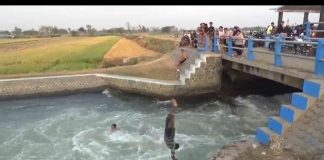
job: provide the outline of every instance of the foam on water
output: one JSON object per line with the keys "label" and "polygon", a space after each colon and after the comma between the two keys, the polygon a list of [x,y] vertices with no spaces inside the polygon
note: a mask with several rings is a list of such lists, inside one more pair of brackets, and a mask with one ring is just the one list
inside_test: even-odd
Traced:
{"label": "foam on water", "polygon": [[[85,160],[89,159],[108,160],[170,160],[170,152],[164,144],[163,137],[165,118],[168,112],[168,101],[157,102],[140,97],[134,97],[126,95],[118,95],[107,90],[100,94],[92,93],[58,97],[52,97],[0,102],[0,159],[12,160],[27,159],[62,159]],[[280,103],[285,103],[290,98],[284,94],[273,97],[265,97],[253,95],[245,97],[229,97],[230,101],[216,99],[185,103],[181,103],[176,119],[176,141],[181,145],[176,155],[180,159],[192,160],[207,159],[219,148],[231,142],[254,134],[257,127],[265,125],[269,115],[276,114]],[[109,132],[111,123],[116,123],[120,130],[114,133]]]}

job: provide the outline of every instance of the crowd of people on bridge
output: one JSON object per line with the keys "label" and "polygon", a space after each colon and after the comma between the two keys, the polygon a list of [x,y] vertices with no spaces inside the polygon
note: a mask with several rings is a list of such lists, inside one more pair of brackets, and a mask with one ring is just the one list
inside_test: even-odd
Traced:
{"label": "crowd of people on bridge", "polygon": [[[227,51],[228,47],[229,37],[233,41],[232,45],[234,52],[234,56],[242,56],[242,49],[246,44],[245,38],[247,37],[237,25],[231,28],[220,26],[216,29],[213,25],[213,22],[209,22],[209,24],[202,22],[196,30],[189,31],[185,33],[181,41],[180,46],[190,46],[194,48],[205,48],[207,47],[210,51],[214,46],[214,37],[218,37],[219,39],[218,45],[219,44],[223,50]],[[300,37],[306,35],[306,24],[302,25],[289,26],[289,19],[286,24],[286,22],[281,20],[281,23],[276,26],[274,22],[270,22],[272,23],[263,31],[263,33],[266,39],[269,39],[280,35],[284,37],[288,40],[295,36]],[[271,44],[274,48],[274,45],[266,41],[264,47],[269,48]],[[311,29],[316,29],[315,25],[311,23]],[[312,32],[311,37],[316,36]]]}
{"label": "crowd of people on bridge", "polygon": [[213,22],[209,22],[209,26],[207,23],[200,23],[200,26],[195,30],[189,31],[185,33],[181,40],[180,45],[181,46],[187,46],[189,45],[194,48],[204,48],[207,44],[207,48],[211,49],[213,47],[214,43],[214,37],[216,36],[220,38],[220,44],[223,45],[224,50],[227,50],[228,38],[230,37],[233,41],[233,46],[237,56],[241,56],[242,54],[242,49],[239,48],[244,48],[245,41],[244,39],[244,35],[241,30],[238,26],[234,26],[233,29],[225,28],[227,27],[220,26],[216,29],[213,25]]}

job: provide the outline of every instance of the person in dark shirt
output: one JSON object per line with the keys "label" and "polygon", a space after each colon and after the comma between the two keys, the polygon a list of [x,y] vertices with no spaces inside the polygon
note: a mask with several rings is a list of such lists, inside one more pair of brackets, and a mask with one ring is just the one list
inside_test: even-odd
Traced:
{"label": "person in dark shirt", "polygon": [[198,36],[195,30],[193,30],[191,34],[191,38],[192,46],[193,48],[197,48],[197,43],[198,39],[197,41],[198,37]]}
{"label": "person in dark shirt", "polygon": [[207,33],[209,38],[211,41],[210,40],[211,44],[212,45],[209,45],[213,47],[214,43],[214,34],[215,28],[213,26],[213,22],[209,22],[209,26],[208,31]]}
{"label": "person in dark shirt", "polygon": [[276,34],[278,34],[283,33],[284,27],[285,22],[283,20],[278,26],[277,31],[276,29]]}
{"label": "person in dark shirt", "polygon": [[286,34],[286,36],[290,37],[291,36],[293,32],[292,28],[288,25],[286,25],[283,30],[283,31],[281,32]]}
{"label": "person in dark shirt", "polygon": [[176,110],[178,105],[176,100],[175,99],[171,99],[171,110],[166,118],[165,124],[164,139],[165,143],[167,146],[171,151],[171,156],[172,160],[177,160],[175,156],[175,149],[176,151],[179,147],[179,144],[174,141],[175,133],[175,118]]}

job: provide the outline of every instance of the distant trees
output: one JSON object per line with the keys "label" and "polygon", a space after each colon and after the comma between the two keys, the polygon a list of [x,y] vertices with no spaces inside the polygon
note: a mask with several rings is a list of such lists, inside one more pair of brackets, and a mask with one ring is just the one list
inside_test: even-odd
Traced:
{"label": "distant trees", "polygon": [[33,29],[29,30],[26,30],[22,32],[23,35],[30,36],[36,36],[40,33],[39,32]]}
{"label": "distant trees", "polygon": [[81,26],[78,30],[78,32],[82,33],[86,33],[86,30],[82,27]]}
{"label": "distant trees", "polygon": [[174,26],[166,26],[161,28],[161,32],[165,33],[169,33],[177,31],[177,28]]}
{"label": "distant trees", "polygon": [[61,28],[57,30],[57,33],[60,35],[64,35],[69,33],[68,30],[64,29],[65,28]]}
{"label": "distant trees", "polygon": [[128,33],[132,32],[131,31],[131,27],[129,22],[126,22],[126,25]]}
{"label": "distant trees", "polygon": [[131,27],[130,23],[126,21],[126,27],[115,27],[106,29],[104,28],[99,31],[89,24],[74,29],[70,28],[64,29],[66,28],[60,28],[56,26],[45,25],[39,26],[38,30],[32,29],[22,30],[21,28],[15,27],[13,31],[0,31],[0,35],[3,37],[50,37],[66,35],[73,36],[99,36],[113,34],[135,33],[142,32],[160,32],[169,33],[179,30],[174,26],[166,26],[161,28],[157,27],[148,27],[143,25],[139,25]]}
{"label": "distant trees", "polygon": [[161,29],[158,27],[150,27],[150,31],[153,32],[161,32]]}
{"label": "distant trees", "polygon": [[0,31],[0,38],[9,38],[11,34],[9,31]]}
{"label": "distant trees", "polygon": [[4,31],[0,31],[0,34],[6,35],[10,35],[10,32],[6,30]]}
{"label": "distant trees", "polygon": [[150,30],[148,28],[143,25],[139,25],[139,30],[137,31],[142,32],[148,32]]}
{"label": "distant trees", "polygon": [[22,29],[17,27],[15,27],[13,32],[11,33],[14,35],[18,37],[21,35],[22,31]]}
{"label": "distant trees", "polygon": [[88,36],[94,36],[96,34],[97,30],[90,25],[86,25],[87,31]]}
{"label": "distant trees", "polygon": [[78,36],[78,32],[73,30],[71,31],[70,32],[71,36],[73,37]]}

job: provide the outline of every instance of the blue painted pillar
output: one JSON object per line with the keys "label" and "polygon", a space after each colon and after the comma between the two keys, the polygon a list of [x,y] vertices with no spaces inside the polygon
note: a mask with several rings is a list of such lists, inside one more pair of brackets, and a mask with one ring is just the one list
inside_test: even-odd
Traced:
{"label": "blue painted pillar", "polygon": [[309,39],[311,36],[311,30],[310,26],[311,24],[308,20],[306,23],[306,31],[305,40],[309,40]]}
{"label": "blue painted pillar", "polygon": [[214,35],[213,49],[211,50],[214,52],[219,52],[218,40],[218,36],[216,35]]}
{"label": "blue painted pillar", "polygon": [[321,76],[323,76],[324,74],[324,60],[323,62],[324,54],[324,39],[322,38],[323,39],[319,39],[317,46],[316,54],[315,67],[315,74]]}
{"label": "blue painted pillar", "polygon": [[282,67],[283,67],[283,63],[281,53],[283,43],[282,41],[282,37],[280,36],[276,38],[275,45],[275,51],[274,58],[275,66]]}
{"label": "blue painted pillar", "polygon": [[248,41],[248,52],[247,57],[248,61],[255,61],[256,58],[255,57],[253,50],[253,45],[254,41],[253,41],[251,36],[249,36]]}
{"label": "blue painted pillar", "polygon": [[228,50],[227,55],[232,57],[233,55],[233,47],[232,49],[233,45],[233,42],[231,38],[229,36],[228,41]]}

